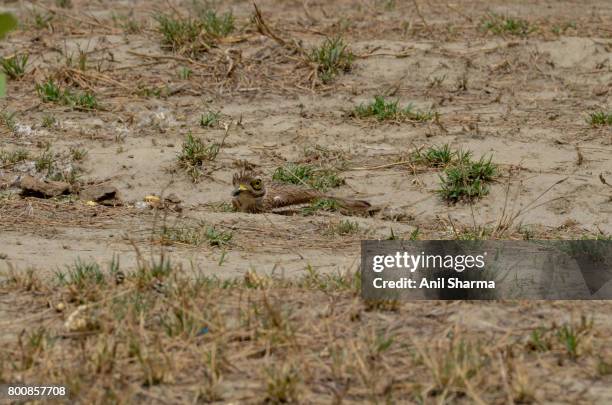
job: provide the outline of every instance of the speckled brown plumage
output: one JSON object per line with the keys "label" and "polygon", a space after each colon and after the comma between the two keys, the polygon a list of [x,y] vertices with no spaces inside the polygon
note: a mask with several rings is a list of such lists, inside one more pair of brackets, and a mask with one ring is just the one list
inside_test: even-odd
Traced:
{"label": "speckled brown plumage", "polygon": [[252,171],[248,170],[242,170],[234,175],[233,180],[233,184],[235,188],[232,194],[233,198],[232,203],[237,211],[254,213],[261,212],[268,212],[276,208],[280,208],[293,205],[310,203],[317,199],[324,198],[336,200],[344,210],[367,212],[372,206],[366,201],[331,196],[303,186],[280,183],[272,181],[265,184],[259,175]]}

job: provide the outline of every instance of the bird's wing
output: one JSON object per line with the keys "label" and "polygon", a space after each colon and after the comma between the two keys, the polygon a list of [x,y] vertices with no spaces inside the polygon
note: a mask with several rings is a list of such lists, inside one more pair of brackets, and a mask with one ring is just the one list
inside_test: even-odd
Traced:
{"label": "bird's wing", "polygon": [[309,203],[318,198],[323,197],[323,194],[315,190],[311,190],[306,188],[295,185],[285,184],[273,183],[267,187],[266,194],[264,198],[264,206],[269,209],[282,207],[299,204]]}

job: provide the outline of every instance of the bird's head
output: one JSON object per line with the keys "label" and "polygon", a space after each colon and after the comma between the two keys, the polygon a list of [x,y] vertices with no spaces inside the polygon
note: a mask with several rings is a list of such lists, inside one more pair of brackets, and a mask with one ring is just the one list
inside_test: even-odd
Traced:
{"label": "bird's head", "polygon": [[266,192],[263,181],[260,176],[249,170],[243,170],[234,174],[232,183],[233,183],[234,188],[232,192],[233,202],[235,206],[239,211],[248,212],[255,212],[259,210],[261,206],[263,198]]}

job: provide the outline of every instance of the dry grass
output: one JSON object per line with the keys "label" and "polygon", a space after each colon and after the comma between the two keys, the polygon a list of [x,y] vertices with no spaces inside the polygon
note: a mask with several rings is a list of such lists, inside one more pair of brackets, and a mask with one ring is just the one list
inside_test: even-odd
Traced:
{"label": "dry grass", "polygon": [[[479,310],[479,304],[431,302],[373,306],[359,299],[359,281],[353,274],[321,274],[311,269],[298,279],[269,278],[250,271],[243,279],[220,279],[199,276],[173,266],[164,256],[130,271],[120,269],[117,262],[107,270],[94,263],[76,263],[65,278],[43,281],[34,272],[5,274],[0,289],[4,297],[0,302],[4,312],[21,314],[13,320],[3,319],[0,355],[0,380],[39,381],[69,385],[73,401],[89,403],[164,399],[173,402],[211,401],[282,402],[395,401],[400,400],[472,403],[496,403],[549,400],[561,390],[573,401],[582,401],[583,396],[563,383],[562,374],[603,375],[612,358],[604,336],[610,325],[581,319],[561,324],[537,318],[535,303],[489,303],[491,311],[508,310],[521,318],[522,328],[505,327],[501,321],[494,327],[478,328],[478,315],[464,319],[475,324],[448,326],[451,318]],[[559,304],[555,311],[573,313],[573,303]],[[577,377],[576,383],[586,382],[585,377]]]}
{"label": "dry grass", "polygon": [[[192,1],[112,3],[113,13],[94,3],[46,0],[31,5],[13,2],[24,28],[7,38],[2,70],[9,74],[8,97],[0,103],[0,230],[8,242],[0,252],[0,269],[9,269],[16,254],[34,240],[57,241],[57,249],[43,252],[56,258],[73,252],[86,242],[116,250],[166,248],[175,252],[171,262],[166,255],[125,268],[84,259],[64,267],[19,268],[0,273],[0,383],[18,381],[69,384],[75,403],[201,403],[205,402],[268,403],[517,403],[542,402],[595,403],[609,401],[612,366],[610,305],[605,302],[364,302],[359,296],[359,279],[352,273],[324,273],[307,261],[331,253],[336,258],[357,257],[360,238],[419,239],[569,239],[597,233],[596,227],[576,222],[595,213],[594,222],[605,225],[609,199],[609,186],[586,184],[609,154],[609,88],[589,88],[606,82],[610,16],[600,2],[591,6],[602,14],[560,15],[556,6],[538,15],[492,15],[489,8],[507,5],[502,2],[447,3],[368,1],[347,8],[347,2],[238,2],[219,10],[196,10]],[[324,199],[284,217],[235,214],[228,202],[234,160],[248,158],[271,176],[290,161],[298,172],[279,171],[277,176],[293,182],[296,175],[313,186],[402,206],[402,220],[341,218],[332,203]],[[128,196],[123,206],[86,205],[74,195],[46,200],[19,196],[9,183],[28,170],[58,179],[58,166],[89,165],[82,175],[92,181],[116,183]],[[439,173],[457,157],[446,143],[486,144],[476,155],[493,156],[500,169],[486,198],[448,208],[438,204]],[[135,205],[173,180],[186,204],[176,224],[153,232],[158,213]],[[566,35],[573,41],[587,38],[598,60],[583,70],[561,66],[542,45]],[[173,261],[192,252],[244,274],[240,278],[208,276]],[[521,224],[526,212],[567,194],[574,199],[557,208],[567,222]],[[526,160],[509,161],[504,148],[516,147],[516,141],[556,150],[554,167],[534,164],[536,148],[525,148]],[[290,278],[265,276],[279,264],[271,258],[289,252],[302,268]],[[561,196],[548,192],[571,175],[579,180]],[[496,221],[485,220],[500,199],[505,201]],[[465,184],[466,173],[450,173],[461,181],[448,183],[451,191]],[[582,194],[596,201],[581,212]],[[261,268],[243,269],[258,254]],[[427,107],[421,112],[406,107],[409,100]],[[571,163],[562,160],[564,148],[571,150]],[[580,145],[577,165],[574,145]],[[484,195],[479,188],[467,194]]]}

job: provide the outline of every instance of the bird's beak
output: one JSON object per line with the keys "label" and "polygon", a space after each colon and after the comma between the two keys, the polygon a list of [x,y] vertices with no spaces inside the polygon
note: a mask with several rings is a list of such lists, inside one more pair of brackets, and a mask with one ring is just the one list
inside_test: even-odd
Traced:
{"label": "bird's beak", "polygon": [[249,190],[248,189],[244,184],[240,184],[237,188],[232,191],[232,196],[236,197],[237,196],[243,191]]}

